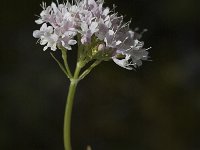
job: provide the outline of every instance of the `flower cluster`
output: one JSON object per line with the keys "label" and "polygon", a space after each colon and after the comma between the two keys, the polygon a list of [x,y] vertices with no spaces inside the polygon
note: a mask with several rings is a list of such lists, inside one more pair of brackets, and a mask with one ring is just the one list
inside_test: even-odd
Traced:
{"label": "flower cluster", "polygon": [[38,24],[42,24],[40,30],[36,30],[33,32],[33,36],[40,39],[40,44],[45,45],[43,50],[50,48],[54,51],[58,48],[62,47],[68,50],[71,50],[73,45],[79,42],[84,46],[90,47],[86,51],[90,51],[93,58],[97,59],[101,59],[109,57],[111,59],[120,66],[130,70],[142,64],[141,60],[145,60],[148,58],[148,54],[147,49],[143,48],[144,43],[139,41],[140,35],[129,29],[130,22],[126,23],[123,23],[123,16],[119,16],[118,14],[106,7],[104,9],[103,5],[104,1],[102,0],[94,1],[96,0],[77,0],[72,4],[68,2],[61,4],[57,4],[53,3],[47,7],[46,3],[42,3],[43,10],[40,14],[40,18],[34,22]]}

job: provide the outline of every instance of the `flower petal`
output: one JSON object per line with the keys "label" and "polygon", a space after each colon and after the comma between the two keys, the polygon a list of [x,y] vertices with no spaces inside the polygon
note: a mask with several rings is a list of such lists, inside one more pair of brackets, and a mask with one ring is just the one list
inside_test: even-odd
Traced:
{"label": "flower petal", "polygon": [[68,44],[70,45],[74,45],[78,42],[75,40],[69,40]]}

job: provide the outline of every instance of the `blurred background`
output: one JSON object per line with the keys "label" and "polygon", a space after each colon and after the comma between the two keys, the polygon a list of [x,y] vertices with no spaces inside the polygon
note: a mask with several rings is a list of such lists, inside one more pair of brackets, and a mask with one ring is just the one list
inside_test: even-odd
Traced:
{"label": "blurred background", "polygon": [[[149,31],[144,34],[142,39],[145,43],[145,48],[152,47],[150,51],[151,61],[144,62],[143,66],[133,71],[126,70],[114,64],[112,61],[103,63],[94,69],[86,79],[80,82],[76,95],[73,112],[72,121],[72,142],[73,150],[85,150],[87,145],[91,145],[94,150],[200,150],[200,42],[199,34],[200,32],[200,14],[198,1],[193,0],[105,0],[105,5],[110,7],[114,4],[119,7],[115,10],[126,16],[124,20],[128,21],[132,17],[132,28],[140,27],[141,31],[146,27]],[[50,51],[42,52],[43,47],[36,43],[37,39],[32,38],[32,31],[41,28],[33,22],[38,18],[34,15],[41,13],[41,0],[1,0],[0,19],[0,86],[0,150],[63,150],[63,140],[62,135],[64,111],[69,82],[49,54]],[[74,52],[69,52],[71,63],[72,66],[76,59]],[[46,0],[47,4],[51,4],[51,0]],[[55,54],[59,57],[59,52]]]}

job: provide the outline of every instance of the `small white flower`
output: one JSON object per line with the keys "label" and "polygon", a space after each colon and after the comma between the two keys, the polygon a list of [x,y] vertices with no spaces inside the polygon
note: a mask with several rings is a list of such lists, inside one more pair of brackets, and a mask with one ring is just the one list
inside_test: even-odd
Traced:
{"label": "small white flower", "polygon": [[112,58],[115,63],[120,66],[126,69],[131,70],[134,68],[130,66],[132,66],[133,65],[128,62],[130,58],[128,57],[130,56],[126,55],[126,58],[122,59],[118,59],[115,57]]}
{"label": "small white flower", "polygon": [[53,29],[52,26],[48,26],[48,28],[46,23],[45,23],[41,26],[40,30],[36,30],[33,32],[33,36],[36,38],[41,38],[41,36],[49,35],[53,33]]}
{"label": "small white flower", "polygon": [[58,38],[59,37],[55,34],[53,34],[53,27],[51,26],[47,26],[47,24],[45,23],[41,26],[40,30],[37,30],[33,32],[33,36],[36,38],[39,38],[40,40],[40,44],[42,45],[46,45],[43,50],[46,50],[49,46],[51,49],[51,50],[55,51],[56,49],[56,45]]}
{"label": "small white flower", "polygon": [[81,40],[82,44],[90,43],[91,42],[91,38],[94,33],[98,31],[98,27],[97,29],[98,23],[97,22],[93,22],[89,25],[85,22],[84,21],[81,25],[81,31],[80,31],[83,36]]}

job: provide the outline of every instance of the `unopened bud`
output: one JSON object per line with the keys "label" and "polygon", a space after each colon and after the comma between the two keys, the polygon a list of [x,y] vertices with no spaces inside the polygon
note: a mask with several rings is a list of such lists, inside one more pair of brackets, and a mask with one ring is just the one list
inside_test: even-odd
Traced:
{"label": "unopened bud", "polygon": [[98,51],[103,51],[105,48],[105,44],[100,44],[98,47]]}

